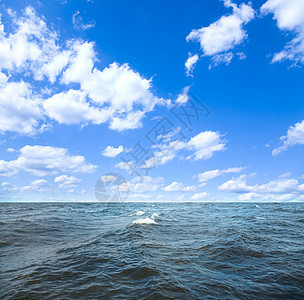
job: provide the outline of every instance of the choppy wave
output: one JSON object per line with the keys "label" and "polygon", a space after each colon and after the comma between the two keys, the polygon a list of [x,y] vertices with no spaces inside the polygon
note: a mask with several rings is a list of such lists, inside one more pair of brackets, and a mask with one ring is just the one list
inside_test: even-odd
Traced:
{"label": "choppy wave", "polygon": [[134,221],[133,221],[132,225],[133,224],[145,225],[158,224],[155,220],[156,217],[158,217],[158,214],[157,213],[153,213],[150,217],[144,217]]}
{"label": "choppy wave", "polygon": [[0,299],[184,299],[304,299],[304,244],[304,204],[219,204],[185,203],[177,204],[159,203],[154,206],[148,203],[93,204],[34,204],[1,204],[0,239]]}

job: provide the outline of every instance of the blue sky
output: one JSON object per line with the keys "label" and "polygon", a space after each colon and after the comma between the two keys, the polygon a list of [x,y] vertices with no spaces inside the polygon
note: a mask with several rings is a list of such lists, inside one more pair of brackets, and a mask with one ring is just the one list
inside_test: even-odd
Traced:
{"label": "blue sky", "polygon": [[[106,187],[103,191],[106,201],[116,194],[129,193],[123,201],[304,201],[304,174],[303,161],[304,139],[303,65],[304,61],[304,5],[302,0],[224,1],[165,1],[66,1],[1,1],[0,54],[0,201],[95,201],[94,188],[97,181]],[[200,109],[187,128],[175,115],[181,113],[194,114],[193,106]],[[146,138],[148,133],[158,137],[152,142]],[[125,179],[115,181],[120,174]]]}

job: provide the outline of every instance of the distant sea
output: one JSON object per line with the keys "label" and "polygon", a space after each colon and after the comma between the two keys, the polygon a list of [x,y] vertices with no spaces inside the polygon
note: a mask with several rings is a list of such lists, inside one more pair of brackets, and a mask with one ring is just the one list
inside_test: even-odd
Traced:
{"label": "distant sea", "polygon": [[227,204],[199,203],[91,203],[87,204],[71,203],[29,203],[25,204],[9,203],[1,203],[0,228],[0,299],[299,299],[304,300],[304,203],[231,203]]}

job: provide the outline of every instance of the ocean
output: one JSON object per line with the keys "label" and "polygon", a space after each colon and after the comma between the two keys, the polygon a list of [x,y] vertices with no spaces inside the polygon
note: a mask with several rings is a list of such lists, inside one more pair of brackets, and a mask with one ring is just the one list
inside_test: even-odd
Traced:
{"label": "ocean", "polygon": [[125,203],[1,203],[0,274],[0,299],[300,299],[304,300],[304,203]]}

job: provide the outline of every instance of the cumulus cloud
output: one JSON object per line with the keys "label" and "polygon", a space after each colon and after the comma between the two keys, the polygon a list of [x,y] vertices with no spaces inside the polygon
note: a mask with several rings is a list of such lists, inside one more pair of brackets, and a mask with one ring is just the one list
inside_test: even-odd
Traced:
{"label": "cumulus cloud", "polygon": [[304,193],[304,184],[300,184],[297,179],[293,179],[283,178],[271,181],[265,184],[247,185],[247,175],[241,175],[240,177],[230,180],[224,183],[217,188],[221,191],[243,194],[238,197],[239,200],[251,200],[257,198],[284,200],[288,200],[291,194],[293,198]]}
{"label": "cumulus cloud", "polygon": [[183,150],[187,152],[193,152],[185,158],[193,161],[204,159],[210,159],[217,152],[226,150],[225,146],[225,142],[222,137],[218,132],[208,131],[203,131],[190,139],[189,141],[185,142],[178,140],[171,140],[175,137],[170,137],[170,139],[164,143],[157,146],[158,150],[154,152],[152,157],[145,162],[145,166],[148,167],[165,164],[171,161],[177,156],[179,152]]}
{"label": "cumulus cloud", "polygon": [[198,193],[194,194],[191,198],[191,200],[200,200],[205,199],[208,195],[208,193],[206,192],[201,192],[203,193]]}
{"label": "cumulus cloud", "polygon": [[190,186],[184,186],[184,184],[174,181],[169,185],[163,188],[164,191],[169,192],[174,192],[179,191],[186,192],[195,191],[196,189],[196,187],[194,185]]}
{"label": "cumulus cloud", "polygon": [[143,193],[160,190],[163,185],[164,180],[165,179],[161,177],[153,178],[149,176],[137,176],[130,181],[129,184],[130,191],[134,192],[135,193]]}
{"label": "cumulus cloud", "polygon": [[110,115],[109,110],[102,110],[97,107],[91,106],[87,99],[86,93],[76,90],[70,90],[67,92],[63,92],[59,93],[44,101],[43,106],[45,110],[47,115],[52,119],[56,120],[58,123],[63,124],[71,125],[72,124],[78,124],[87,122],[91,122],[94,124],[100,124],[105,122],[109,119]]}
{"label": "cumulus cloud", "polygon": [[291,147],[297,145],[303,145],[304,143],[304,120],[302,121],[297,123],[293,126],[290,126],[290,127],[287,132],[287,135],[285,136],[280,137],[280,142],[281,140],[282,145],[276,148],[272,151],[272,155],[277,155]]}
{"label": "cumulus cloud", "polygon": [[253,9],[250,4],[242,4],[238,6],[229,0],[224,0],[224,5],[228,8],[232,8],[233,12],[227,16],[223,16],[217,21],[211,24],[207,27],[203,27],[197,30],[193,29],[186,39],[188,41],[195,41],[199,42],[204,56],[210,56],[213,60],[213,65],[216,65],[222,62],[229,64],[233,56],[231,50],[241,43],[247,38],[247,34],[243,27],[254,18],[255,11]]}
{"label": "cumulus cloud", "polygon": [[190,158],[188,159],[193,158],[194,160],[207,159],[211,158],[214,154],[216,152],[225,150],[225,145],[224,141],[222,141],[220,134],[216,132],[210,131],[204,131],[193,137],[186,143],[183,145],[185,149],[194,151],[195,152],[191,155],[187,157]]}
{"label": "cumulus cloud", "polygon": [[244,167],[235,167],[233,168],[223,169],[221,170],[217,169],[204,172],[197,175],[198,181],[201,183],[208,181],[215,178],[223,176],[224,174],[235,173],[239,173],[243,171],[244,169]]}
{"label": "cumulus cloud", "polygon": [[49,184],[46,180],[42,179],[37,179],[39,180],[32,181],[30,185],[19,188],[19,191],[23,192],[26,191],[42,192],[46,190],[44,188],[48,186]]}
{"label": "cumulus cloud", "polygon": [[218,189],[222,191],[240,193],[247,193],[253,191],[254,187],[252,186],[248,186],[246,182],[246,175],[241,175],[239,178],[233,179],[226,182],[219,186]]}
{"label": "cumulus cloud", "polygon": [[18,82],[12,82],[8,83],[0,89],[0,133],[4,133],[7,131],[11,131],[16,132],[20,134],[24,134],[29,135],[37,133],[40,130],[38,129],[40,122],[37,120],[42,119],[42,115],[40,103],[40,99],[33,95],[31,90],[30,85],[22,81]]}
{"label": "cumulus cloud", "polygon": [[122,147],[120,144],[120,146],[116,148],[111,146],[107,146],[103,152],[102,153],[103,156],[114,158],[115,157],[124,151],[123,145]]}
{"label": "cumulus cloud", "polygon": [[81,179],[79,179],[73,176],[61,175],[62,176],[57,176],[54,180],[55,183],[58,183],[59,188],[69,188],[76,187],[80,182],[81,184]]}
{"label": "cumulus cloud", "polygon": [[97,166],[85,162],[85,158],[82,156],[72,156],[68,154],[68,150],[64,148],[45,146],[39,146],[37,145],[33,146],[27,145],[19,150],[20,152],[19,156],[16,160],[8,161],[0,160],[0,175],[9,176],[16,174],[21,171],[27,172],[37,176],[43,176],[66,172],[75,173],[90,173],[94,172]]}
{"label": "cumulus cloud", "polygon": [[[94,50],[94,43],[75,39],[71,39],[61,43],[57,33],[49,29],[43,17],[38,16],[33,8],[28,7],[20,15],[10,10],[8,14],[11,19],[13,26],[5,28],[0,19],[0,134],[9,131],[16,132],[20,134],[31,135],[39,133],[49,127],[44,123],[49,122],[49,118],[61,124],[95,124],[108,123],[111,129],[120,131],[142,127],[142,120],[148,112],[152,111],[156,105],[166,105],[171,102],[155,96],[152,91],[152,78],[148,79],[131,68],[127,63],[122,65],[114,62],[107,67],[101,70],[95,67],[95,62],[98,61],[97,54]],[[74,17],[74,25],[79,26],[80,17],[78,13]],[[70,89],[71,84],[80,88]],[[21,76],[23,80],[15,81]],[[81,24],[83,30],[85,25]]]}
{"label": "cumulus cloud", "polygon": [[17,187],[16,185],[12,185],[12,184],[8,182],[3,182],[1,185],[3,193],[4,192],[44,192],[48,190],[46,189],[49,185],[48,181],[47,181],[43,179],[37,179],[39,180],[32,181],[29,185],[21,187]]}
{"label": "cumulus cloud", "polygon": [[283,50],[277,53],[273,57],[272,62],[280,62],[284,60],[289,60],[295,62],[295,64],[299,63],[304,64],[304,0],[269,0],[262,5],[261,10],[262,14],[273,14],[273,18],[277,21],[277,25],[280,30],[287,31],[293,33],[295,37],[285,46]]}

